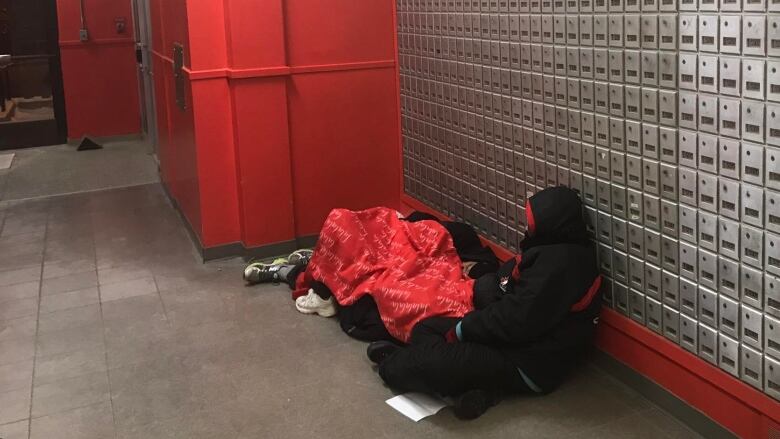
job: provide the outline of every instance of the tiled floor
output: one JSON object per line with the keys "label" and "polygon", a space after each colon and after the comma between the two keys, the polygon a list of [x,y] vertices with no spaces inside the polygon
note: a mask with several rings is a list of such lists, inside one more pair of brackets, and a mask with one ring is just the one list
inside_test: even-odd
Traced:
{"label": "tiled floor", "polygon": [[16,153],[11,170],[0,170],[0,202],[121,187],[159,182],[157,166],[150,144],[140,140],[133,141],[113,141],[104,143],[104,149],[78,152],[73,145],[62,145],[6,151],[2,153]]}
{"label": "tiled floor", "polygon": [[31,438],[142,438],[437,438],[469,437],[492,438],[688,438],[697,436],[631,390],[591,366],[585,369],[555,394],[542,398],[520,398],[502,403],[475,422],[459,422],[448,410],[415,425],[383,403],[393,393],[384,387],[364,356],[365,345],[346,337],[335,322],[296,313],[286,287],[269,285],[245,288],[240,277],[241,260],[200,264],[178,216],[156,184],[5,205],[0,212],[0,436],[4,439]]}

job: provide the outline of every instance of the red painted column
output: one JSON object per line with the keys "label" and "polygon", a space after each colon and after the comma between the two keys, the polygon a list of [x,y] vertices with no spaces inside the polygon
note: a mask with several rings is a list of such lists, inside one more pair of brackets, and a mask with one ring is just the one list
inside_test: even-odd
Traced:
{"label": "red painted column", "polygon": [[[197,172],[200,191],[201,229],[201,243],[205,248],[241,241],[240,232],[235,149],[234,144],[233,121],[230,89],[227,79],[223,76],[195,80],[190,75],[197,161]],[[225,69],[227,65],[227,46],[223,0],[191,0],[186,3],[189,39],[189,71],[195,72]]]}
{"label": "red painted column", "polygon": [[287,78],[283,76],[261,76],[270,71],[286,71],[285,34],[282,0],[272,0],[257,2],[246,0],[226,0],[228,53],[234,116],[235,143],[239,179],[240,209],[243,244],[248,248],[295,240],[292,182],[293,166],[290,161],[289,127],[287,97]]}
{"label": "red painted column", "polygon": [[380,205],[396,208],[401,204],[398,186],[400,175],[400,158],[397,96],[399,92],[397,84],[395,54],[394,0],[372,1],[336,0],[325,2],[313,0],[290,0],[286,2],[285,21],[289,64],[292,70],[289,92],[290,129],[296,225],[297,235],[317,234],[327,214],[334,207],[360,209]]}
{"label": "red painted column", "polygon": [[[249,0],[155,0],[161,36],[155,35],[155,51],[165,79],[158,82],[158,110],[161,120],[161,162],[166,183],[205,248],[240,242],[246,248],[293,242],[296,238],[317,233],[329,210],[338,207],[358,209],[379,205],[399,206],[400,159],[393,7],[392,0],[377,2],[290,0],[253,1]],[[185,63],[189,84],[188,107],[184,112],[173,104],[175,89],[170,68],[172,44],[177,41],[185,43]],[[159,93],[166,95],[161,105]]]}

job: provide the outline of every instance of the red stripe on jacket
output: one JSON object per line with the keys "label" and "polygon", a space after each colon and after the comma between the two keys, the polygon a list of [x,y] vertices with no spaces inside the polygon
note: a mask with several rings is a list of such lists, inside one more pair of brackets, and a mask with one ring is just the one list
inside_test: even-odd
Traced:
{"label": "red stripe on jacket", "polygon": [[527,220],[529,233],[532,235],[534,234],[536,230],[536,226],[534,214],[533,214],[531,206],[530,199],[526,201],[526,218]]}
{"label": "red stripe on jacket", "polygon": [[571,311],[574,312],[579,312],[584,310],[589,307],[594,298],[598,291],[599,291],[602,279],[601,275],[596,277],[596,278],[586,294],[583,298],[572,306]]}

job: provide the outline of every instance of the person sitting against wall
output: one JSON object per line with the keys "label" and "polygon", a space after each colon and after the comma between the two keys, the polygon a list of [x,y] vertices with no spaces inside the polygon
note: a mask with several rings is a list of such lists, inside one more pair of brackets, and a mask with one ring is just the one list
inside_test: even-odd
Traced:
{"label": "person sitting against wall", "polygon": [[588,238],[580,199],[573,190],[563,187],[545,189],[529,199],[526,210],[528,228],[518,257],[505,263],[498,272],[481,276],[474,285],[474,310],[460,319],[435,317],[420,322],[413,329],[410,343],[406,348],[382,340],[368,346],[368,357],[378,365],[378,374],[392,388],[406,392],[419,392],[455,397],[454,412],[461,419],[472,419],[480,416],[503,397],[515,394],[545,394],[555,389],[592,344],[601,306],[600,283],[595,251]]}

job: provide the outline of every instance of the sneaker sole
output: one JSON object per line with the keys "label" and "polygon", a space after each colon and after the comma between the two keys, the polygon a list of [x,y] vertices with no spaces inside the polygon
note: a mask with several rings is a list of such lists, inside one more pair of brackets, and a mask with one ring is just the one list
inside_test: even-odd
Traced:
{"label": "sneaker sole", "polygon": [[330,311],[322,310],[314,310],[302,308],[300,307],[296,304],[296,309],[301,313],[309,315],[316,314],[322,317],[326,317],[327,318],[332,317],[336,315],[336,311],[334,310]]}

